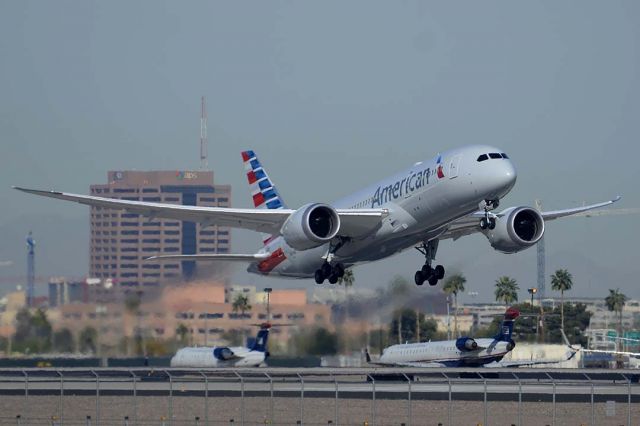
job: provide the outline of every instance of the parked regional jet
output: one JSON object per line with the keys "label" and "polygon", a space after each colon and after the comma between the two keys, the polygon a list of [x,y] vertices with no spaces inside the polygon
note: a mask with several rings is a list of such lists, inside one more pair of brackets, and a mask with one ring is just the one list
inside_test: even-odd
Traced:
{"label": "parked regional jet", "polygon": [[520,314],[516,308],[509,308],[506,312],[498,334],[492,338],[485,338],[475,339],[467,336],[452,340],[393,345],[384,349],[382,354],[378,361],[372,362],[368,350],[365,354],[367,362],[372,364],[414,367],[476,367],[488,365],[498,367],[514,367],[558,363],[572,358],[578,350],[572,349],[565,359],[548,360],[544,359],[525,361],[502,361],[503,357],[514,349],[516,345],[512,338],[514,322]]}
{"label": "parked regional jet", "polygon": [[542,238],[546,221],[606,206],[620,199],[571,209],[543,212],[524,206],[513,207],[494,213],[501,199],[509,193],[516,181],[516,170],[508,156],[501,150],[491,146],[477,145],[447,151],[431,159],[418,162],[397,174],[331,204],[313,202],[294,209],[287,208],[281,196],[253,151],[241,152],[256,209],[203,207],[124,200],[49,191],[15,188],[25,192],[104,208],[124,210],[154,218],[167,218],[198,222],[203,226],[217,225],[254,230],[265,234],[263,247],[256,254],[209,254],[158,256],[151,259],[215,261],[219,260],[249,262],[248,272],[296,278],[314,278],[319,285],[326,280],[333,284],[344,274],[345,268],[387,257],[414,246],[425,256],[424,265],[415,272],[415,283],[420,286],[426,281],[435,286],[446,272],[442,265],[433,266],[439,242],[444,239],[454,239],[477,232],[484,234],[493,248],[504,253],[514,253],[532,246]]}
{"label": "parked regional jet", "polygon": [[267,343],[269,331],[271,324],[265,323],[260,325],[260,329],[255,339],[250,340],[247,347],[190,347],[179,349],[170,362],[171,367],[189,368],[191,367],[204,368],[227,367],[257,367],[264,364],[269,355],[267,348]]}

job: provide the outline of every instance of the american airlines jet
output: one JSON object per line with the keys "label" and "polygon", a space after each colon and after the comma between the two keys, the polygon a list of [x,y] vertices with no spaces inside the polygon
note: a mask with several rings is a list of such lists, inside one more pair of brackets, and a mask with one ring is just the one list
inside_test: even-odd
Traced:
{"label": "american airlines jet", "polygon": [[516,206],[495,212],[501,201],[515,185],[517,174],[513,163],[504,151],[491,146],[475,145],[444,152],[414,165],[349,196],[332,203],[312,202],[295,209],[288,208],[254,152],[241,152],[256,209],[203,207],[123,200],[50,191],[16,188],[24,192],[98,207],[123,210],[153,218],[167,218],[198,222],[203,226],[217,225],[253,230],[264,234],[264,245],[254,254],[208,254],[157,256],[154,260],[236,261],[249,263],[248,271],[256,274],[297,278],[314,278],[318,285],[327,280],[334,285],[347,268],[391,256],[413,246],[424,256],[424,262],[415,273],[415,283],[435,285],[445,276],[443,265],[434,265],[439,242],[446,239],[456,240],[463,236],[478,232],[484,234],[493,248],[504,253],[514,253],[532,246],[542,238],[547,221],[606,206],[619,199],[571,209],[543,212],[527,206]]}

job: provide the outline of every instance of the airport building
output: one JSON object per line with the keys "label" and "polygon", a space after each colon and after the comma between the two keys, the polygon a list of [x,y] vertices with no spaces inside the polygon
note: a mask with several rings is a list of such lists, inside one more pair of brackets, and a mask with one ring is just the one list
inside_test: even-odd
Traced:
{"label": "airport building", "polygon": [[[196,263],[192,261],[158,262],[145,262],[145,258],[155,255],[210,253],[227,253],[230,249],[230,233],[227,227],[210,226],[170,219],[149,218],[124,211],[91,207],[90,276],[102,279],[110,278],[119,285],[133,289],[144,287],[157,287],[159,282],[170,280],[188,280],[196,275]],[[209,171],[108,171],[108,183],[91,185],[90,189],[91,195],[119,199],[196,206],[229,207],[231,202],[231,187],[227,185],[214,185],[213,172]]]}

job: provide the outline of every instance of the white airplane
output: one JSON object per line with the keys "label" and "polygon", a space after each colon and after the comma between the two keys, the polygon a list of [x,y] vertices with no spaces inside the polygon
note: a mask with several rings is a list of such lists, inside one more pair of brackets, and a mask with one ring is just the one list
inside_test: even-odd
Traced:
{"label": "white airplane", "polygon": [[499,332],[494,338],[482,338],[476,339],[465,336],[454,340],[392,345],[384,349],[380,359],[373,363],[367,350],[365,354],[367,362],[371,364],[391,366],[418,367],[478,367],[482,366],[499,367],[514,367],[558,363],[572,358],[578,350],[572,350],[565,359],[548,360],[544,359],[525,361],[502,361],[503,357],[514,349],[516,345],[512,338],[514,322],[520,314],[516,308],[509,308],[506,312]]}
{"label": "white airplane", "polygon": [[253,151],[242,152],[256,209],[203,207],[123,200],[50,191],[16,188],[24,192],[99,207],[124,210],[154,218],[168,218],[197,222],[204,226],[217,225],[254,230],[266,234],[263,247],[256,254],[208,254],[157,256],[155,260],[238,261],[250,263],[247,271],[258,274],[298,278],[314,278],[319,285],[326,280],[333,284],[344,274],[345,268],[388,257],[414,246],[425,256],[425,263],[415,274],[415,283],[420,286],[426,281],[435,286],[446,272],[442,265],[432,266],[440,241],[479,232],[484,234],[493,248],[504,253],[514,253],[533,246],[543,235],[547,221],[609,205],[619,199],[576,208],[545,212],[524,206],[511,207],[496,213],[492,212],[516,183],[516,170],[508,156],[501,150],[492,146],[476,145],[448,151],[414,165],[392,176],[331,204],[309,203],[295,209],[286,208],[282,198]]}
{"label": "white airplane", "polygon": [[169,363],[171,367],[188,368],[206,368],[229,367],[258,367],[264,364],[269,355],[267,348],[267,343],[269,331],[271,324],[263,323],[255,339],[249,342],[247,347],[188,347],[178,350]]}

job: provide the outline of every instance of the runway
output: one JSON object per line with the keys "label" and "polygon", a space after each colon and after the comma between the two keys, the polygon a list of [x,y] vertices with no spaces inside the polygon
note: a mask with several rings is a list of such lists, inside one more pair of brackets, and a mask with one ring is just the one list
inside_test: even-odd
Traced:
{"label": "runway", "polygon": [[[329,419],[335,424],[362,424],[362,418],[382,424],[430,424],[416,422],[416,416],[433,417],[434,424],[481,423],[486,425],[490,418],[500,417],[500,424],[527,424],[528,415],[547,423],[535,422],[530,424],[553,424],[562,418],[582,420],[574,424],[607,424],[614,419],[619,424],[637,424],[640,417],[640,370],[492,369],[387,369],[317,368],[307,369],[271,368],[249,369],[105,369],[0,369],[1,412],[32,416],[34,425],[37,419],[54,416],[60,419],[84,419],[88,416],[112,425],[126,417],[183,420],[190,419],[229,420],[249,424],[280,418],[275,424],[326,424]],[[0,424],[8,419],[0,415]],[[498,406],[500,414],[493,412]]]}

